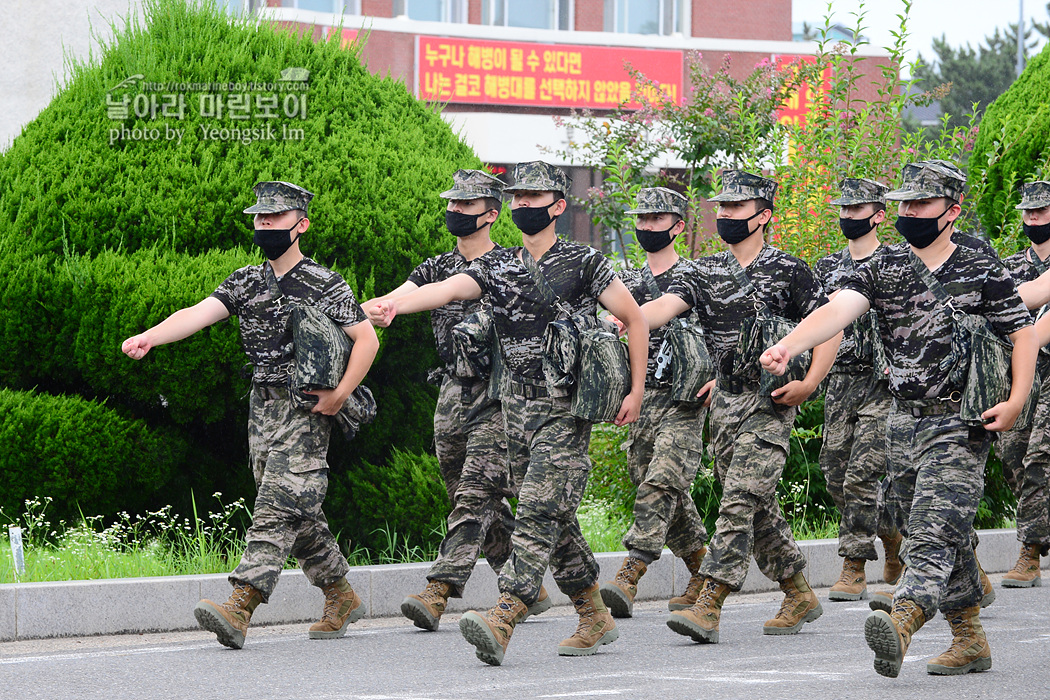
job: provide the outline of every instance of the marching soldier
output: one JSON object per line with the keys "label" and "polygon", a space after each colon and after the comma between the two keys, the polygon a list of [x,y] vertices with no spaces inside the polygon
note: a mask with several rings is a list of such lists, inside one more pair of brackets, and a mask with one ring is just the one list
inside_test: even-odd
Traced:
{"label": "marching soldier", "polygon": [[795,541],[775,494],[785,464],[797,406],[813,393],[833,363],[838,344],[837,337],[817,349],[806,375],[768,393],[762,391],[757,356],[761,349],[750,345],[742,332],[742,321],[758,322],[757,311],[797,321],[827,301],[807,264],[765,244],[764,233],[772,214],[776,182],[744,171],[727,171],[722,174],[723,191],[709,201],[719,202],[717,223],[719,236],[729,245],[729,251],[695,261],[679,275],[666,294],[642,307],[651,327],[658,328],[691,308],[697,311],[718,371],[710,409],[711,441],[717,477],[724,487],[717,525],[698,573],[703,583],[693,606],[672,613],[667,624],[672,630],[702,643],[718,643],[721,608],[728,593],[742,588],[752,554],[767,577],[778,582],[785,596],[778,614],[763,625],[764,634],[794,634],[823,613],[820,603],[803,575],[807,562]]}
{"label": "marching soldier", "polygon": [[[874,668],[882,676],[897,677],[914,633],[940,609],[946,615],[954,637],[950,649],[926,664],[928,673],[954,675],[991,668],[991,653],[979,616],[982,593],[978,566],[971,541],[972,527],[983,489],[983,476],[991,432],[1010,429],[1023,407],[1031,387],[1038,347],[1030,315],[1003,264],[991,255],[951,241],[954,223],[959,215],[965,179],[957,168],[941,161],[923,161],[905,166],[902,186],[885,197],[902,202],[896,226],[906,241],[876,256],[845,283],[831,303],[806,318],[796,329],[762,355],[763,367],[780,373],[790,358],[833,335],[874,307],[889,365],[889,388],[895,399],[889,419],[888,507],[905,540],[903,558],[906,566],[889,612],[874,610],[865,621],[865,639],[875,655]],[[959,313],[983,316],[997,332],[1013,341],[1012,384],[1008,399],[982,412],[983,425],[969,425],[960,416],[962,386],[952,370],[970,359],[953,356],[954,320]]]}
{"label": "marching soldier", "polygon": [[[883,540],[885,555],[883,580],[894,585],[900,577],[901,567],[898,555],[902,539],[900,533],[881,518],[876,502],[880,479],[886,472],[886,420],[891,404],[886,378],[878,361],[881,355],[881,341],[870,314],[847,327],[828,381],[825,402],[824,440],[820,456],[820,466],[825,475],[829,492],[839,512],[839,554],[844,560],[840,578],[829,590],[829,600],[859,600],[867,597],[865,562],[877,559],[874,541],[876,533]],[[848,243],[846,248],[818,260],[813,269],[825,291],[832,295],[862,265],[869,261],[882,247],[878,237],[878,227],[885,219],[885,194],[889,188],[872,180],[846,177],[840,184],[841,196],[829,203],[840,206],[840,228]]]}
{"label": "marching soldier", "polygon": [[[229,578],[235,590],[224,604],[203,599],[193,611],[201,627],[216,634],[219,643],[232,648],[242,648],[250,619],[257,606],[268,601],[288,556],[295,556],[308,580],[325,592],[324,617],[309,629],[309,638],[324,639],[343,637],[348,625],[364,615],[363,603],[345,579],[349,566],[327,524],[322,507],[327,488],[328,466],[326,459],[332,420],[368,371],[380,344],[348,284],[337,274],[301,254],[298,240],[310,228],[306,210],[314,194],[287,182],[259,182],[254,189],[258,202],[243,212],[254,215],[254,240],[270,261],[236,270],[213,294],[196,305],[176,312],[159,324],[122,342],[122,351],[135,360],[141,359],[154,347],[179,340],[232,315],[238,316],[243,346],[254,368],[249,411],[249,455],[258,491],[243,558]],[[307,411],[294,405],[289,386],[295,360],[289,322],[292,305],[283,299],[322,310],[354,343],[345,372],[336,389],[307,392],[317,396],[316,406]]]}
{"label": "marching soldier", "polygon": [[[634,522],[624,537],[623,543],[628,553],[614,579],[600,587],[602,597],[614,617],[631,617],[639,580],[653,561],[659,558],[665,544],[685,562],[692,575],[684,595],[671,598],[670,610],[688,608],[695,602],[700,586],[699,568],[706,551],[707,532],[690,493],[703,453],[702,437],[706,413],[703,397],[691,403],[677,402],[672,397],[669,358],[660,351],[666,351],[664,332],[657,330],[650,333],[645,396],[639,420],[631,425],[626,445],[630,477],[637,490],[634,506]],[[684,231],[689,202],[682,195],[666,187],[643,189],[638,193],[636,207],[626,212],[637,217],[636,238],[646,253],[646,266],[622,271],[619,275],[639,305],[658,298],[669,289],[679,271],[689,263],[675,252],[674,239]]]}
{"label": "marching soldier", "polygon": [[[571,180],[557,167],[536,160],[515,166],[515,184],[504,191],[512,193],[512,219],[524,235],[524,247],[497,250],[476,260],[464,272],[377,305],[372,314],[379,324],[387,324],[397,315],[437,308],[453,301],[487,297],[491,302],[500,354],[507,376],[502,383],[502,408],[508,435],[508,456],[515,482],[521,484],[511,554],[499,577],[500,599],[487,613],[467,612],[459,626],[481,661],[500,666],[515,626],[539,599],[543,574],[549,566],[560,589],[570,597],[580,618],[576,632],[558,646],[558,655],[591,655],[620,635],[597,589],[598,566],[580,530],[576,516],[591,465],[587,454],[592,423],[570,413],[570,397],[547,382],[543,368],[543,340],[548,324],[560,317],[559,305],[579,316],[596,315],[598,302],[623,321],[627,329],[632,384],[614,422],[621,426],[637,420],[644,392],[648,330],[638,306],[601,252],[559,239],[554,222],[566,209],[565,195]],[[549,295],[556,296],[561,305],[550,304]]]}

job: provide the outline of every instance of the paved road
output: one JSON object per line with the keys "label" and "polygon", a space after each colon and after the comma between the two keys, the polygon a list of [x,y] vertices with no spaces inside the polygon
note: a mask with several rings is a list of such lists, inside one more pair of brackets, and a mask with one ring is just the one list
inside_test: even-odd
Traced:
{"label": "paved road", "polygon": [[[1049,698],[1050,690],[1050,588],[1002,590],[994,577],[999,598],[982,616],[993,650],[993,669],[985,673],[946,678],[926,675],[924,660],[945,650],[950,639],[947,623],[940,616],[918,632],[899,679],[876,676],[860,630],[868,610],[866,603],[824,603],[825,615],[794,637],[762,636],[760,627],[777,609],[780,597],[770,594],[730,597],[723,612],[720,644],[700,646],[671,632],[664,624],[667,613],[656,603],[640,605],[634,619],[621,621],[621,638],[594,657],[558,658],[555,645],[575,628],[571,608],[557,608],[517,628],[503,667],[497,668],[478,663],[451,616],[437,633],[420,632],[404,620],[362,620],[342,641],[307,640],[306,624],[252,629],[243,651],[228,650],[217,645],[209,634],[191,632],[0,643],[0,699],[65,698],[115,700],[125,698],[312,698],[320,700],[470,700],[486,698],[656,698],[660,700],[738,698],[883,698]],[[817,593],[826,601],[826,589]]]}

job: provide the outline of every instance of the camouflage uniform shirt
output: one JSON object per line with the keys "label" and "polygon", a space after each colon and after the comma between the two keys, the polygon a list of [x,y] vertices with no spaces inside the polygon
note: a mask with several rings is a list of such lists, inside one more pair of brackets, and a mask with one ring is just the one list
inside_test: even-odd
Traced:
{"label": "camouflage uniform shirt", "polygon": [[[514,375],[535,382],[544,382],[542,364],[544,335],[547,324],[559,318],[558,310],[546,302],[519,256],[523,249],[516,247],[495,250],[473,261],[464,272],[475,280],[492,303],[494,320],[507,369]],[[612,265],[600,252],[590,247],[568,242],[559,237],[538,262],[538,266],[556,295],[576,314],[597,314],[597,297],[617,278]]]}
{"label": "camouflage uniform shirt", "polygon": [[[669,325],[650,331],[646,385],[650,387],[670,387],[672,373],[667,368],[659,381],[655,377],[657,366],[657,358]],[[642,268],[629,268],[621,271],[619,275],[637,303],[641,305],[656,298],[651,293]],[[691,262],[684,258],[680,258],[669,269],[654,277],[657,286],[661,292],[667,292],[681,271]],[[679,318],[688,318],[691,314],[691,310],[679,315]]]}
{"label": "camouflage uniform shirt", "polygon": [[342,327],[353,326],[367,319],[349,286],[340,275],[305,257],[277,281],[284,298],[274,303],[266,283],[266,263],[237,269],[210,295],[222,302],[231,315],[238,316],[243,347],[255,371],[256,382],[279,384],[288,380],[294,361],[294,349],[289,320],[292,305],[296,303],[317,307]]}
{"label": "camouflage uniform shirt", "polygon": [[[452,301],[430,312],[432,326],[437,351],[442,362],[449,368],[453,367],[455,358],[451,330],[467,316],[478,310],[481,304],[479,300]],[[443,281],[456,274],[464,271],[470,264],[458,249],[429,258],[416,267],[408,277],[408,281],[420,286]]]}
{"label": "camouflage uniform shirt", "polygon": [[[754,299],[740,288],[732,270],[731,252],[727,251],[693,261],[680,273],[667,292],[679,297],[697,311],[705,332],[709,350],[721,377],[730,377],[742,319],[756,314]],[[797,322],[828,301],[809,267],[804,262],[767,244],[745,271],[754,288],[771,313]],[[755,375],[746,379],[757,381],[757,365]]]}
{"label": "camouflage uniform shirt", "polygon": [[[857,269],[869,261],[878,251],[871,256],[860,260],[853,260],[847,247],[839,251],[826,256],[817,261],[813,267],[814,273],[826,292],[831,293],[841,288],[845,280],[854,275]],[[856,368],[866,366],[871,366],[871,358],[863,359],[858,357],[854,331],[855,325],[851,324],[845,328],[843,338],[838,351],[835,362],[836,367],[845,368]]]}
{"label": "camouflage uniform shirt", "polygon": [[[933,399],[946,396],[958,387],[948,387],[949,367],[941,365],[950,355],[953,324],[947,311],[912,268],[910,247],[906,242],[884,249],[841,286],[862,293],[877,311],[880,329],[890,366],[889,385],[892,395],[905,400]],[[1016,292],[1013,281],[1001,262],[981,250],[958,244],[947,260],[933,273],[949,295],[953,297],[956,309],[961,312],[984,316],[998,333],[1005,336],[1031,324],[1031,315]]]}

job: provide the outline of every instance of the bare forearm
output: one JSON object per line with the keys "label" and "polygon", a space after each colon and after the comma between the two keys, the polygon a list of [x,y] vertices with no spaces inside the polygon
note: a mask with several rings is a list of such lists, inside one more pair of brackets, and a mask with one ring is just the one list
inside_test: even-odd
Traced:
{"label": "bare forearm", "polygon": [[1014,344],[1011,360],[1012,385],[1009,402],[1018,405],[1023,406],[1031,391],[1034,378],[1035,367],[1039,350],[1039,343],[1036,330],[1032,327],[1028,327],[1010,335]]}
{"label": "bare forearm", "polygon": [[644,316],[639,311],[637,317],[633,319],[633,323],[627,323],[628,348],[631,374],[631,392],[640,394],[644,391],[645,379],[648,367],[648,358],[649,328]]}
{"label": "bare forearm", "polygon": [[1036,309],[1050,302],[1050,273],[1045,273],[1034,280],[1023,283],[1016,288],[1026,306],[1030,309]]}
{"label": "bare forearm", "polygon": [[[211,308],[203,303],[176,311],[160,323],[144,332],[152,347],[179,341],[186,338],[225,317],[215,308]],[[221,307],[221,302],[216,301]]]}
{"label": "bare forearm", "polygon": [[811,365],[804,379],[805,383],[814,391],[833,366],[843,335],[841,331],[829,340],[816,346],[813,350]]}

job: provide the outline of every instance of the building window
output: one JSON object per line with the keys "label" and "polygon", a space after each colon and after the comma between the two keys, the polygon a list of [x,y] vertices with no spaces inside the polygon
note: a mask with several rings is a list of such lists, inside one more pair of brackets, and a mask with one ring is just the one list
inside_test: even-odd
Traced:
{"label": "building window", "polygon": [[605,30],[620,33],[649,34],[669,35],[682,32],[682,0],[605,0]]}
{"label": "building window", "polygon": [[[281,0],[280,5],[281,7],[329,13],[355,15],[360,14],[360,0]],[[254,3],[265,8],[266,2],[258,2]]]}
{"label": "building window", "polygon": [[414,20],[440,22],[467,23],[467,0],[394,0],[394,16],[404,16]]}
{"label": "building window", "polygon": [[573,26],[573,0],[483,0],[482,11],[482,23],[491,25],[543,29],[571,30]]}

